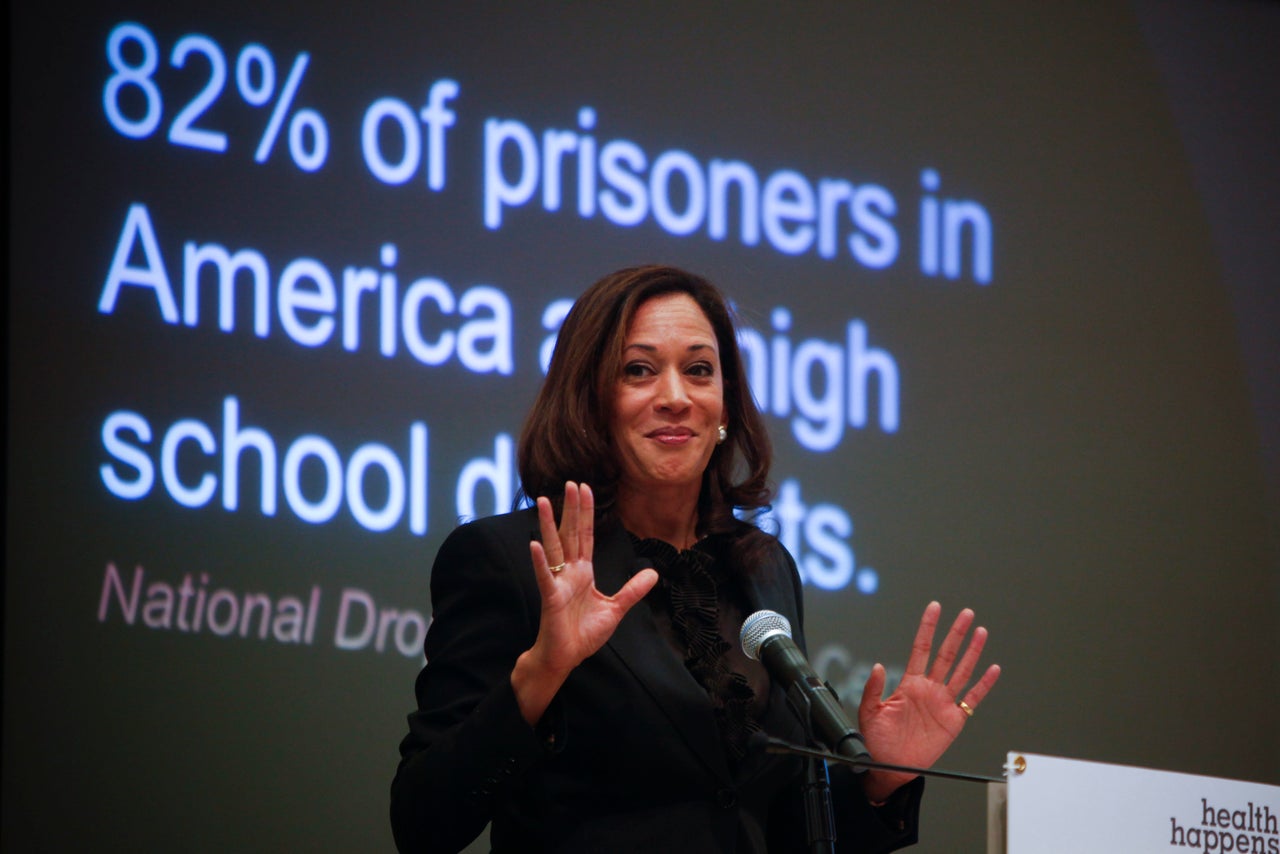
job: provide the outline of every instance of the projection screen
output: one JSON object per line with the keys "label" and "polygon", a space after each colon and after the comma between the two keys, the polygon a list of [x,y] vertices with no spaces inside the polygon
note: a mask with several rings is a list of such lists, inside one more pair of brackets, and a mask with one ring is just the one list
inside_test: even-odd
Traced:
{"label": "projection screen", "polygon": [[[565,311],[589,282],[619,267],[656,261],[690,268],[717,282],[736,304],[754,393],[776,442],[775,500],[768,520],[802,568],[811,659],[850,706],[875,661],[901,674],[918,615],[930,600],[976,610],[1006,675],[941,766],[996,775],[1009,748],[1280,783],[1276,525],[1276,197],[1276,7],[1263,4],[752,4],[232,3],[104,2],[71,15],[51,4],[11,6],[3,842],[6,850],[390,850],[387,795],[430,617],[429,570],[436,547],[459,520],[509,510],[517,493],[513,447]],[[985,795],[980,787],[937,780],[926,787],[919,851],[983,851]]]}

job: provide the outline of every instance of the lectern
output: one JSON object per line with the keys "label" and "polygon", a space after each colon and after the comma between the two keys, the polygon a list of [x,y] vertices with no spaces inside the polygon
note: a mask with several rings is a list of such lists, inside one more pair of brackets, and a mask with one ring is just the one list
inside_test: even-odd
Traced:
{"label": "lectern", "polygon": [[1006,784],[990,784],[988,791],[988,854],[1083,854],[1087,852],[1123,852],[1127,854],[1255,854],[1280,854],[1280,786],[1017,752],[1010,752],[1007,759]]}

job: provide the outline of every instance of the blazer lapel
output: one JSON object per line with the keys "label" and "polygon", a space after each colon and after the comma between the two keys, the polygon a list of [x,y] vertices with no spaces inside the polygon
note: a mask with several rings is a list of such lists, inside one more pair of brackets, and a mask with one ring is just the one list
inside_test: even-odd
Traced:
{"label": "blazer lapel", "polygon": [[[724,786],[731,784],[731,777],[710,703],[706,701],[705,692],[661,635],[648,606],[643,602],[637,604],[623,619],[606,646],[636,678],[690,748]],[[608,595],[614,595],[639,567],[629,537],[621,526],[616,524],[597,530],[594,557],[596,588]]]}

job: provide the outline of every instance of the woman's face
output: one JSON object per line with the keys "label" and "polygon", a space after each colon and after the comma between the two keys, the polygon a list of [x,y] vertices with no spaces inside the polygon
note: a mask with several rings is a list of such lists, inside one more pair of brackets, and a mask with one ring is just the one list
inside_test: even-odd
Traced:
{"label": "woman's face", "polygon": [[685,293],[658,295],[642,304],[634,314],[624,340],[621,375],[616,378],[611,426],[621,463],[623,490],[689,488],[696,497],[702,476],[717,443],[719,427],[725,423],[723,384],[718,346],[713,327],[695,301]]}

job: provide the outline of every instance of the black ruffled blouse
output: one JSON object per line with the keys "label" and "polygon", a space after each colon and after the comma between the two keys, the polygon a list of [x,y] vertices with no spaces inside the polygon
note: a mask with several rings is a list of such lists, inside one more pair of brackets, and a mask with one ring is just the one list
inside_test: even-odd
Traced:
{"label": "black ruffled blouse", "polygon": [[690,549],[680,550],[660,539],[643,539],[630,535],[637,555],[659,572],[660,582],[647,598],[661,633],[711,700],[722,744],[732,765],[745,755],[748,738],[761,729],[759,722],[767,708],[769,682],[761,663],[748,659],[737,642],[737,633],[746,614],[728,565],[729,537],[713,536],[702,539]]}

